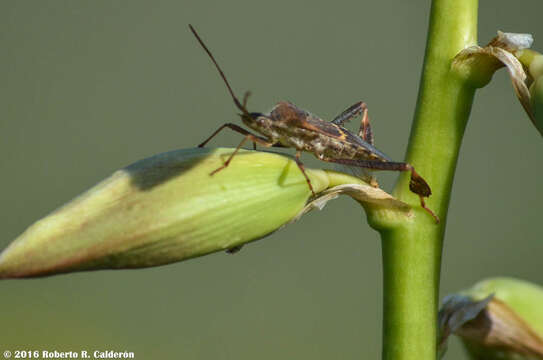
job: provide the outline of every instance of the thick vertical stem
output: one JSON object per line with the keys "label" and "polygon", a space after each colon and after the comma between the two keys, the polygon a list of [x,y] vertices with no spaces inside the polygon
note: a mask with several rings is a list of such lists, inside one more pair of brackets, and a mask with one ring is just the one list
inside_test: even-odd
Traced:
{"label": "thick vertical stem", "polygon": [[437,226],[431,217],[418,206],[418,198],[408,190],[409,174],[402,175],[395,189],[395,196],[413,205],[416,215],[412,220],[398,221],[386,213],[374,212],[369,215],[370,223],[381,232],[383,248],[384,288],[383,359],[436,359],[436,332],[439,284],[442,244],[451,189],[458,155],[464,131],[470,111],[475,89],[449,70],[451,62],[457,53],[466,47],[476,43],[477,10],[478,0],[434,0],[432,4],[425,60],[416,112],[406,158],[430,184],[433,194],[427,202],[428,206],[436,212],[441,219],[441,223]]}

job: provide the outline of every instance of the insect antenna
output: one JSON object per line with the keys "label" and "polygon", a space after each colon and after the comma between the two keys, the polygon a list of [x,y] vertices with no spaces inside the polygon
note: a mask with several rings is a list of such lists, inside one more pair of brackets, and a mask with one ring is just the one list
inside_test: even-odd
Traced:
{"label": "insect antenna", "polygon": [[219,73],[226,85],[228,90],[231,95],[236,106],[242,111],[244,116],[251,117],[251,116],[246,108],[247,99],[250,93],[248,91],[244,97],[243,104],[240,102],[234,93],[224,73],[220,67],[218,63],[214,57],[211,52],[205,44],[194,28],[190,23],[189,25],[190,29],[200,44],[209,56],[217,69]]}

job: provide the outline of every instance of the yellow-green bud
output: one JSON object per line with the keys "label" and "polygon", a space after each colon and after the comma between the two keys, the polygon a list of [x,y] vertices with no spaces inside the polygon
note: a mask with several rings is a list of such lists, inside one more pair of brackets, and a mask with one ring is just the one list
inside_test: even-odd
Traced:
{"label": "yellow-green bud", "polygon": [[[111,268],[134,268],[161,265],[235,247],[260,238],[276,230],[296,216],[304,207],[311,193],[306,180],[294,161],[279,154],[241,150],[227,167],[210,177],[211,172],[223,165],[233,149],[201,149],[197,148],[168,152],[135,163],[115,173],[86,192],[31,226],[0,254],[0,278],[38,276],[72,271]],[[328,175],[322,170],[306,169],[314,190],[320,192],[329,186]]]}

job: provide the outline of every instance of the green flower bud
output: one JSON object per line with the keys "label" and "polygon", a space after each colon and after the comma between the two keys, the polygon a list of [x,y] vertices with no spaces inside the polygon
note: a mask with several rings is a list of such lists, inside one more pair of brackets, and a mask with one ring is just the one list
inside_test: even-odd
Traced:
{"label": "green flower bud", "polygon": [[443,337],[440,343],[444,344],[446,336],[450,333],[455,333],[460,337],[467,351],[472,359],[543,359],[543,288],[525,281],[509,278],[495,278],[480,282],[473,287],[456,295],[447,297],[439,315],[441,333]]}
{"label": "green flower bud", "polygon": [[[210,177],[211,172],[223,165],[234,149],[210,149],[198,148],[168,152],[135,163],[115,173],[86,192],[31,226],[0,254],[0,278],[39,276],[72,271],[111,268],[135,268],[161,265],[235,247],[266,236],[294,218],[304,207],[311,193],[305,178],[294,161],[279,154],[241,150],[227,167]],[[314,190],[317,194],[329,186],[328,174],[322,170],[306,169]]]}

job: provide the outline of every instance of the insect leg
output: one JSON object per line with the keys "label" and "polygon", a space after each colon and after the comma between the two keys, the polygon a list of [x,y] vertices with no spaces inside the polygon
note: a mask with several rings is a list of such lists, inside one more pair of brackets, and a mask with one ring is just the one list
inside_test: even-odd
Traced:
{"label": "insect leg", "polygon": [[[237,125],[232,123],[227,123],[225,124],[224,124],[215,131],[212,135],[208,137],[205,141],[198,145],[198,147],[203,147],[214,137],[222,130],[227,127],[231,129],[244,135],[251,135],[255,138],[257,138],[264,142],[268,143],[267,139],[259,137],[248,132],[248,131]],[[262,142],[256,141],[257,142],[261,143]]]}
{"label": "insect leg", "polygon": [[372,145],[374,145],[374,141],[373,134],[371,129],[367,107],[363,104],[364,105],[363,109],[363,113],[361,121],[361,123],[358,135],[360,137],[365,141]]}
{"label": "insect leg", "polygon": [[267,141],[248,132],[243,129],[243,131],[247,133],[246,135],[226,161],[223,165],[212,172],[210,173],[210,177],[211,176],[228,166],[232,159],[236,154],[244,143],[248,140],[252,140],[254,143],[258,143],[266,147],[270,147],[274,144],[272,143]]}
{"label": "insect leg", "polygon": [[306,180],[310,190],[311,190],[313,196],[317,196],[316,195],[311,184],[310,180],[305,171],[304,165],[303,164],[300,160],[301,152],[299,151],[297,151],[295,156],[295,160],[297,164],[300,169]]}
{"label": "insect leg", "polygon": [[351,166],[356,166],[373,170],[404,171],[410,171],[411,175],[409,187],[411,191],[419,196],[421,207],[424,209],[435,219],[436,223],[439,223],[439,219],[437,215],[425,205],[424,197],[429,197],[431,194],[431,189],[424,179],[416,172],[413,166],[407,163],[364,160],[350,159],[343,159],[325,158],[324,161],[333,162]]}
{"label": "insect leg", "polygon": [[202,147],[218,133],[223,129],[227,127],[246,136],[244,138],[240,143],[222,166],[210,173],[210,175],[213,175],[219,171],[227,167],[232,159],[246,141],[249,140],[253,141],[253,144],[259,143],[261,145],[266,147],[270,147],[274,145],[273,143],[264,138],[259,137],[251,133],[239,126],[235,124],[231,123],[224,124],[211,135],[211,136],[197,147]]}
{"label": "insect leg", "polygon": [[366,109],[366,105],[364,102],[360,101],[351,106],[345,110],[340,114],[334,118],[331,122],[332,123],[336,125],[342,126],[347,122],[351,120],[354,117],[360,114]]}
{"label": "insect leg", "polygon": [[[345,122],[350,120],[354,117],[362,113],[361,126],[358,135],[360,137],[371,145],[373,145],[373,136],[370,125],[369,120],[367,105],[363,102],[359,101],[347,109],[335,118],[332,123],[342,126]],[[379,186],[377,181],[375,177],[368,173],[364,171],[363,175],[372,186],[377,187]]]}

